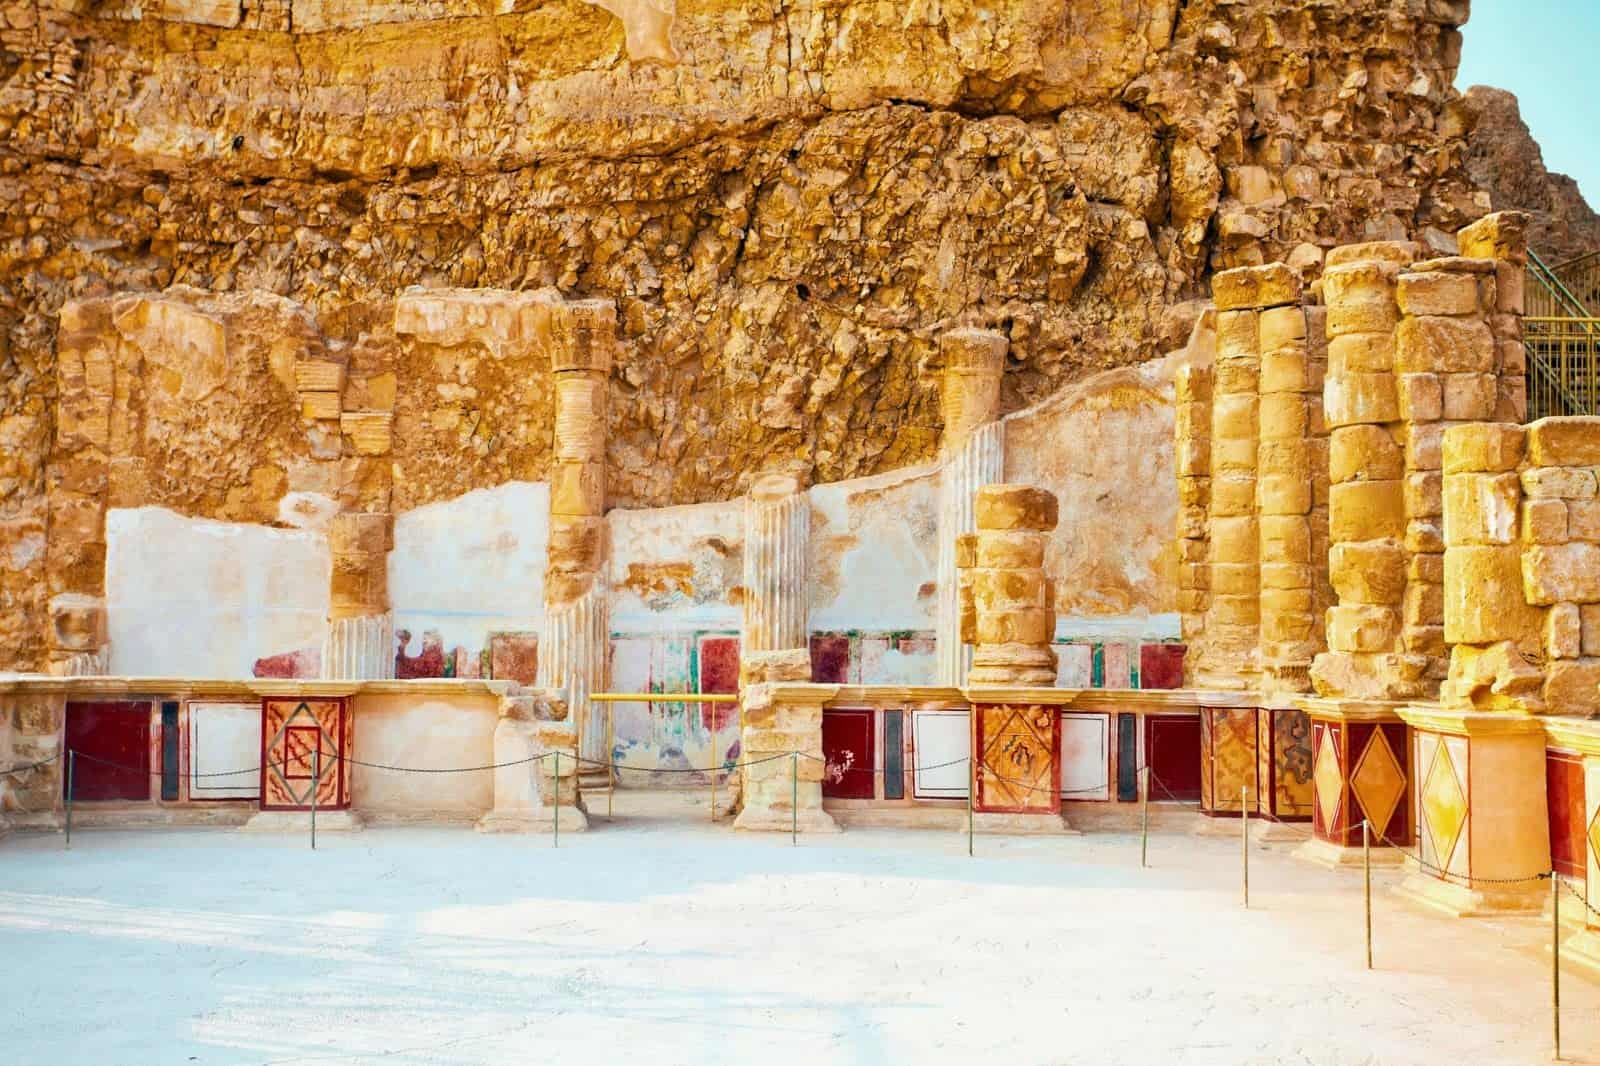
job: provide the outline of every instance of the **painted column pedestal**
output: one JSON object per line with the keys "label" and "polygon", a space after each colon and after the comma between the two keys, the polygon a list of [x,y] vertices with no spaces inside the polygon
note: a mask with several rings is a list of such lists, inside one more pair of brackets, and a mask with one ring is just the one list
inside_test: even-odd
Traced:
{"label": "painted column pedestal", "polygon": [[1413,804],[1419,862],[1411,860],[1412,871],[1396,890],[1401,897],[1446,914],[1462,917],[1542,913],[1549,896],[1549,883],[1540,877],[1552,869],[1545,781],[1546,739],[1543,725],[1537,717],[1504,713],[1460,711],[1413,705],[1399,707],[1398,714],[1412,728]]}
{"label": "painted column pedestal", "polygon": [[1562,945],[1563,960],[1572,962],[1600,978],[1600,720],[1547,718],[1543,721],[1551,746],[1579,754],[1582,760],[1582,798],[1571,797],[1572,806],[1581,812],[1584,847],[1584,863],[1581,877],[1564,877],[1565,884],[1584,899],[1580,901],[1569,892],[1562,895],[1563,919],[1571,919],[1574,932]]}
{"label": "painted column pedestal", "polygon": [[331,689],[316,695],[274,695],[269,691],[263,694],[259,811],[241,827],[241,831],[308,831],[314,805],[318,832],[359,830],[364,822],[351,808],[351,744],[354,734],[349,695],[353,689]]}
{"label": "painted column pedestal", "polygon": [[1068,827],[1062,807],[1060,707],[1076,699],[1078,691],[974,685],[962,691],[971,704],[970,716],[972,764],[973,827],[978,831],[1027,834],[1076,832]]}
{"label": "painted column pedestal", "polygon": [[1304,830],[1292,824],[1311,820],[1313,799],[1311,730],[1308,717],[1296,706],[1263,707],[1202,705],[1200,709],[1201,741],[1201,813],[1207,816],[1197,831],[1202,835],[1238,833],[1237,826],[1230,821],[1244,811],[1246,816],[1261,820],[1254,833],[1262,841],[1300,840]]}
{"label": "painted column pedestal", "polygon": [[[822,807],[822,783],[826,767],[822,741],[823,706],[836,695],[840,686],[803,683],[751,682],[747,673],[740,704],[743,765],[740,784],[742,808],[734,823],[736,829],[761,831],[838,832],[839,826]],[[780,658],[791,653],[773,653]]]}
{"label": "painted column pedestal", "polygon": [[[486,833],[551,832],[559,809],[560,831],[583,831],[590,827],[578,786],[578,733],[575,722],[540,718],[541,714],[567,714],[557,694],[502,696],[493,742],[494,764],[494,808],[476,821],[475,830]],[[553,756],[558,751],[562,757],[559,772]]]}
{"label": "painted column pedestal", "polygon": [[1305,699],[1297,701],[1310,718],[1314,792],[1312,838],[1294,852],[1295,857],[1328,867],[1359,866],[1363,861],[1362,822],[1371,823],[1371,856],[1373,864],[1396,865],[1404,860],[1403,850],[1413,844],[1410,759],[1412,754],[1407,728],[1393,703],[1334,699]]}

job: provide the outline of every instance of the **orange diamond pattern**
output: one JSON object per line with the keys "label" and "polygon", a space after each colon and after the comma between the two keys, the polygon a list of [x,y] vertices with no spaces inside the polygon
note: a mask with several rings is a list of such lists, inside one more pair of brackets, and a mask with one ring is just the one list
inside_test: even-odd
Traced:
{"label": "orange diamond pattern", "polygon": [[1366,817],[1379,833],[1385,830],[1404,795],[1406,783],[1403,769],[1381,729],[1374,729],[1351,779],[1352,789]]}
{"label": "orange diamond pattern", "polygon": [[1324,827],[1331,830],[1334,825],[1343,789],[1343,782],[1337,751],[1333,741],[1332,730],[1324,729],[1316,758],[1313,773],[1316,799]]}
{"label": "orange diamond pattern", "polygon": [[1446,745],[1441,741],[1423,787],[1421,807],[1427,827],[1435,846],[1438,867],[1448,868],[1467,815],[1466,798]]}
{"label": "orange diamond pattern", "polygon": [[1597,808],[1596,815],[1589,825],[1587,835],[1592,854],[1600,860],[1600,808]]}

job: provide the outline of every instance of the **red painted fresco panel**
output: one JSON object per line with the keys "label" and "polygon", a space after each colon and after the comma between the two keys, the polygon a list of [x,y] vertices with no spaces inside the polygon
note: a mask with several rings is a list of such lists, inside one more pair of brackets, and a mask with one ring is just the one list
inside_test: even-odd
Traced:
{"label": "red painted fresco panel", "polygon": [[850,639],[847,635],[813,635],[810,641],[813,681],[817,683],[838,684],[849,684],[849,672],[851,663]]}
{"label": "red painted fresco panel", "polygon": [[[700,691],[708,693],[731,694],[739,692],[740,638],[733,636],[707,636],[699,640],[699,665]],[[702,727],[713,730],[737,723],[738,717],[737,704],[701,704]]]}
{"label": "red painted fresco panel", "polygon": [[823,712],[823,748],[826,766],[822,787],[823,796],[830,798],[869,799],[875,798],[874,712],[870,710],[828,709]]}
{"label": "red painted fresco panel", "polygon": [[1546,763],[1546,778],[1552,860],[1557,870],[1566,876],[1581,877],[1586,875],[1585,802],[1584,770],[1581,756],[1566,752],[1548,751]]}
{"label": "red painted fresco panel", "polygon": [[1156,801],[1175,800],[1194,803],[1202,798],[1201,724],[1199,716],[1172,716],[1150,715],[1145,718],[1145,741],[1146,761],[1152,775],[1151,798]]}
{"label": "red painted fresco panel", "polygon": [[1183,665],[1186,648],[1184,644],[1146,644],[1140,648],[1140,688],[1145,689],[1176,689],[1183,687]]}
{"label": "red painted fresco panel", "polygon": [[345,758],[351,739],[351,726],[344,699],[311,697],[270,697],[263,700],[262,761],[262,810],[302,810],[310,808],[313,786],[318,809],[341,809],[349,805],[348,764]]}
{"label": "red painted fresco panel", "polygon": [[146,702],[69,702],[66,707],[65,739],[68,750],[77,753],[73,770],[73,797],[75,801],[147,800],[151,798],[150,753],[150,706]]}

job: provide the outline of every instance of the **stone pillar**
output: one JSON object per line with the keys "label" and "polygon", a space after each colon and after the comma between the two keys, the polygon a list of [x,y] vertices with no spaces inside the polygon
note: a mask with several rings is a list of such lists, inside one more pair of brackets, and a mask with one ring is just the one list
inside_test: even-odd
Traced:
{"label": "stone pillar", "polygon": [[1319,695],[1364,700],[1397,700],[1421,697],[1427,688],[1428,656],[1403,650],[1402,621],[1407,584],[1406,447],[1412,452],[1410,468],[1419,474],[1436,465],[1437,434],[1428,430],[1405,438],[1395,371],[1395,330],[1400,320],[1396,292],[1400,268],[1414,258],[1415,246],[1396,242],[1352,246],[1333,250],[1323,279],[1329,359],[1324,391],[1324,416],[1329,432],[1329,572],[1340,602],[1326,613],[1328,651],[1316,657],[1311,677]]}
{"label": "stone pillar", "polygon": [[1450,423],[1491,420],[1497,407],[1497,347],[1490,328],[1496,305],[1495,262],[1487,259],[1452,258],[1417,263],[1398,277],[1397,298],[1403,317],[1396,332],[1394,352],[1405,466],[1405,585],[1400,643],[1407,655],[1425,657],[1423,694],[1432,695],[1449,668],[1444,633],[1444,487],[1449,478],[1442,474],[1442,435]]}
{"label": "stone pillar", "polygon": [[388,552],[393,549],[393,519],[389,514],[344,513],[336,515],[330,526],[329,537],[332,560],[329,631],[323,645],[321,677],[331,679],[385,679],[395,677],[396,646],[387,589]]}
{"label": "stone pillar", "polygon": [[1058,503],[1053,493],[1026,485],[995,484],[981,487],[976,494],[976,534],[970,534],[971,557],[964,577],[970,582],[975,650],[968,684],[1055,687],[1056,656],[1052,646],[1055,622],[1053,588],[1042,566],[1048,534],[1058,523]]}
{"label": "stone pillar", "polygon": [[[743,587],[744,591],[741,654],[809,649],[809,553],[810,503],[796,479],[782,475],[767,475],[754,482],[744,507]],[[811,681],[809,664],[804,676],[781,679]]]}
{"label": "stone pillar", "polygon": [[1185,658],[1185,673],[1193,675],[1200,660],[1210,597],[1209,533],[1211,424],[1214,375],[1213,366],[1181,366],[1175,377],[1176,461],[1179,499],[1178,536],[1180,556],[1179,597],[1182,636],[1189,650]]}
{"label": "stone pillar", "polygon": [[1500,212],[1483,217],[1457,234],[1458,247],[1462,256],[1493,262],[1495,267],[1493,313],[1489,319],[1496,346],[1494,369],[1497,379],[1494,421],[1522,424],[1527,417],[1526,350],[1524,346],[1523,327],[1526,264],[1528,251],[1526,231],[1528,216],[1520,212]]}
{"label": "stone pillar", "polygon": [[[578,787],[577,732],[563,700],[554,692],[502,696],[494,739],[494,808],[479,819],[474,828],[487,833],[549,831],[559,811],[561,832],[587,830],[587,815]],[[553,756],[558,751],[561,757],[559,768]]]}
{"label": "stone pillar", "polygon": [[974,499],[978,487],[1003,480],[1004,452],[1004,426],[998,422],[1000,387],[1008,341],[1002,333],[964,327],[946,333],[939,339],[944,365],[941,383],[941,405],[944,417],[939,494],[939,549],[937,576],[936,654],[938,684],[949,686],[963,686],[972,665],[972,652],[960,635],[960,600],[956,540],[975,529]]}
{"label": "stone pillar", "polygon": [[1294,851],[1295,857],[1328,867],[1359,865],[1364,860],[1362,822],[1373,826],[1371,858],[1375,864],[1398,865],[1413,841],[1411,747],[1407,728],[1391,703],[1311,699],[1300,702],[1309,714],[1312,733],[1314,801],[1313,837]]}
{"label": "stone pillar", "polygon": [[[778,677],[798,671],[800,651],[763,652],[742,662],[741,731],[743,765],[740,788],[742,808],[734,824],[737,829],[767,831],[837,832],[839,827],[822,806],[822,782],[826,766],[821,744],[823,707],[837,692],[839,686],[780,683],[760,673],[762,666],[771,666]],[[808,673],[809,653],[805,653]]]}
{"label": "stone pillar", "polygon": [[589,713],[588,693],[604,688],[608,661],[608,603],[606,591],[605,463],[608,380],[616,347],[614,303],[606,300],[583,300],[551,305],[548,324],[556,393],[548,565],[545,584],[546,620],[538,666],[540,687],[562,689],[579,733],[579,754],[595,763],[609,762],[603,716]]}

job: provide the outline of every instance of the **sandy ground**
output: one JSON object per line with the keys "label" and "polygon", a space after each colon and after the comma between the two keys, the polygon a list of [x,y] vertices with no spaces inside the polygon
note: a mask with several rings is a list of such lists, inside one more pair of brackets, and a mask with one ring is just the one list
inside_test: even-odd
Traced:
{"label": "sandy ground", "polygon": [[[561,839],[483,836],[457,828],[379,829],[318,840],[208,830],[80,831],[67,853],[59,836],[14,834],[0,846],[0,1061],[19,1064],[272,1063],[1032,1063],[1526,1066],[1549,1061],[1549,923],[1535,920],[1463,922],[1423,915],[1386,893],[1399,871],[1381,871],[1376,908],[1377,971],[1363,971],[1360,873],[1327,873],[1290,860],[1286,844],[1252,850],[1252,909],[1239,906],[1239,845],[1169,827],[1151,838],[1152,869],[1140,870],[1136,835],[1111,832],[1064,838],[980,838],[972,860],[959,833],[864,830],[800,841],[712,829],[685,808],[668,818],[657,812]],[[1568,1061],[1600,1062],[1600,986],[1571,975],[1563,987]]]}

